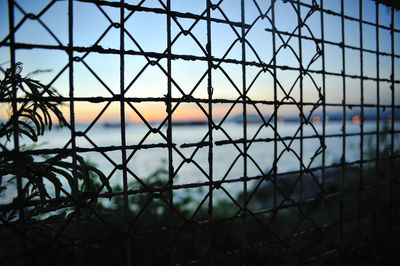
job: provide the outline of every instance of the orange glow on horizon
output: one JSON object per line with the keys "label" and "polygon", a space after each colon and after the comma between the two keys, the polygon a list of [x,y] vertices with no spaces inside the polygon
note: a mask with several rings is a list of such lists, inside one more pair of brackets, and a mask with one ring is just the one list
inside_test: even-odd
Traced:
{"label": "orange glow on horizon", "polygon": [[360,117],[357,115],[356,115],[352,117],[352,121],[355,125],[356,124],[360,123]]}
{"label": "orange glow on horizon", "polygon": [[[140,103],[128,105],[127,103],[125,106],[125,112],[126,122],[133,122],[142,123],[144,118],[148,122],[161,121],[167,118],[166,107],[164,103]],[[174,111],[172,115],[172,120],[206,120],[207,116],[203,112],[198,106],[181,104]],[[100,112],[101,112],[105,105],[78,103],[75,106],[75,118],[77,122],[92,122]],[[121,113],[119,103],[116,103],[109,106],[102,114],[99,119],[100,122],[111,121],[119,121]],[[218,115],[224,113],[219,108],[215,108]],[[65,107],[64,114],[69,115],[69,109]]]}
{"label": "orange glow on horizon", "polygon": [[[116,102],[112,103],[107,106],[107,103],[74,102],[74,115],[76,123],[91,123],[100,115],[97,122],[119,122],[121,113],[120,108],[120,103]],[[162,121],[167,119],[166,104],[159,102],[148,102],[146,103],[132,103],[131,106],[127,104],[125,106],[125,117],[127,123],[132,122],[143,123],[142,117],[148,122]],[[207,116],[203,111],[203,110],[208,114],[208,104],[202,104],[202,110],[197,104],[191,103],[180,103],[172,114],[172,119],[175,121],[194,120],[207,120]],[[226,114],[232,106],[228,104],[217,104],[212,106],[213,119],[218,119],[226,115]],[[63,114],[67,122],[70,122],[70,106],[68,102],[59,107]],[[236,106],[229,112],[228,119],[233,117],[241,113],[242,107],[240,106]],[[5,120],[9,120],[8,112],[0,112],[0,119]],[[55,122],[57,120],[55,116],[51,115]],[[103,110],[106,106],[108,107],[104,110]],[[284,122],[280,120],[277,122]],[[5,106],[3,106],[4,111]]]}
{"label": "orange glow on horizon", "polygon": [[320,123],[320,117],[317,115],[313,117],[312,120],[314,124],[316,124]]}

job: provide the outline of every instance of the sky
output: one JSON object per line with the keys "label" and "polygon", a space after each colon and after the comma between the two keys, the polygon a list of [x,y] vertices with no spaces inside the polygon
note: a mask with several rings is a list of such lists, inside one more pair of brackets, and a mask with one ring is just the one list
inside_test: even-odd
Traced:
{"label": "sky", "polygon": [[[120,55],[108,55],[91,52],[80,62],[74,62],[74,80],[73,85],[75,97],[109,97],[120,92]],[[168,91],[167,59],[160,60],[158,65],[150,66],[144,56],[125,55],[125,97],[164,97]],[[137,11],[131,15],[127,9],[124,16],[129,16],[124,25],[129,34],[125,34],[125,50],[163,53],[167,47],[167,15]],[[39,18],[57,38],[55,38],[37,20],[27,19],[15,33],[16,42],[43,45],[68,45],[68,1],[61,0],[56,2]],[[112,7],[99,7],[94,4],[74,1],[73,32],[74,46],[91,47],[113,22],[120,22],[120,10]],[[245,21],[249,24],[255,23],[245,36],[257,54],[252,51],[251,46],[246,46],[246,61],[270,63],[273,55],[272,34],[264,29],[272,29],[268,19],[261,19],[259,9],[264,13],[270,5],[270,0],[245,1]],[[172,77],[176,85],[172,85],[172,97],[180,97],[193,91],[192,97],[207,99],[207,61],[187,61],[178,59],[171,62]],[[33,77],[46,84],[50,83],[68,63],[68,56],[65,51],[42,49],[17,49],[16,60],[23,63],[23,75],[38,69],[52,70]],[[171,37],[174,42],[171,48],[173,54],[203,56],[207,41],[207,21],[200,21],[189,31],[197,38],[182,34],[181,29],[188,30],[195,21],[187,18],[177,18],[178,23],[171,21]],[[212,70],[213,98],[236,100],[243,89],[241,65],[222,63],[219,68]],[[241,34],[240,26],[232,29],[229,25],[211,22],[211,52],[214,57],[222,58],[231,45],[235,43],[227,55],[226,59],[242,60],[242,47],[234,30]],[[271,74],[249,65],[246,69],[246,85],[250,99],[270,101],[274,100],[273,79]],[[147,121],[162,120],[167,116],[165,104],[153,102],[149,103],[126,105],[126,116],[129,121],[142,121],[133,109],[138,110]],[[276,1],[276,26],[278,30],[292,32],[297,26],[297,16],[290,4]],[[241,0],[224,0],[219,6],[223,12],[217,9],[211,11],[211,17],[221,19],[226,15],[230,21],[241,22]],[[75,102],[75,114],[78,121],[91,122],[107,103]],[[277,70],[277,77],[286,93],[294,86],[291,95],[297,101],[301,100],[299,82],[295,83],[299,72],[290,70]],[[325,44],[326,71],[340,74],[343,69],[342,49],[336,46]],[[342,103],[343,82],[341,77],[326,75],[326,103]],[[295,54],[299,54],[299,43],[297,38],[292,38],[288,44],[294,50],[281,48],[277,56],[277,65],[298,67],[299,63]],[[206,8],[206,0],[171,0],[171,10],[185,13],[202,14]],[[324,36],[326,41],[342,42],[340,17],[324,14],[325,29]],[[319,97],[312,80],[322,88],[322,74],[311,74],[312,79],[305,75],[303,86],[303,101],[316,102]],[[173,119],[207,119],[195,103],[179,104],[173,115]],[[360,52],[345,48],[346,57],[345,68],[347,74],[360,76]],[[345,19],[345,44],[360,47],[359,23]],[[360,79],[346,78],[346,102],[360,104]],[[305,21],[309,28],[302,27],[302,34],[308,36],[321,37],[320,12],[315,12]],[[111,27],[98,44],[104,48],[120,49],[120,29]],[[51,0],[15,0],[25,13],[38,14]],[[0,0],[0,41],[4,40],[9,32],[7,0]],[[363,48],[376,50],[376,28],[363,23]],[[67,68],[51,85],[64,96],[68,97],[70,85]],[[364,76],[376,77],[376,55],[364,52]],[[316,44],[309,40],[302,40],[303,65],[307,65],[316,53]],[[364,102],[376,104],[376,82],[364,81]],[[379,51],[391,53],[390,31],[379,29]],[[375,3],[370,0],[363,0],[363,21],[375,22]],[[111,103],[101,117],[103,121],[119,120],[120,115],[119,103]],[[380,77],[389,79],[391,72],[391,57],[380,55],[379,62]],[[391,104],[391,93],[388,82],[380,82],[380,104]],[[358,0],[345,0],[344,15],[359,17]],[[380,5],[379,14],[379,25],[390,26],[390,9]],[[10,52],[8,46],[0,46],[0,64],[3,69],[8,68]],[[226,104],[213,104],[213,117],[222,117],[232,105]],[[340,0],[324,0],[324,8],[337,12],[341,11]],[[143,7],[164,8],[159,0],[147,0],[142,3]],[[282,106],[279,112],[283,114],[294,114],[299,111],[292,106]],[[395,32],[395,54],[400,55],[400,33]],[[15,25],[24,17],[24,13],[15,6]],[[273,109],[273,105],[256,105],[263,112],[268,115]],[[309,69],[322,70],[322,59],[320,56]],[[400,59],[395,59],[395,76],[398,80],[400,72]],[[400,11],[395,11],[395,28],[400,29]],[[241,105],[236,105],[231,115],[242,113]],[[301,13],[303,20],[310,8],[302,7]],[[282,90],[278,88],[277,100],[284,98]],[[276,49],[282,46],[282,41],[277,37]],[[248,106],[248,112],[255,112],[254,107]],[[64,108],[67,117],[69,108],[67,103]],[[92,70],[101,78],[101,82],[93,75]],[[125,2],[131,4],[138,4],[139,0]],[[5,112],[1,112],[0,119],[5,119]],[[77,52],[73,55],[79,57],[83,55]],[[400,104],[398,95],[395,104]],[[281,36],[285,41],[289,36]],[[215,4],[220,1],[211,1]]]}

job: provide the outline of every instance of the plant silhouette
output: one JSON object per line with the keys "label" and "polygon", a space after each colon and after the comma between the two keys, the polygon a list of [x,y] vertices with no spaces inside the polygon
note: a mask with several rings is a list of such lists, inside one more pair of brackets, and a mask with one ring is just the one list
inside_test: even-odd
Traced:
{"label": "plant silhouette", "polygon": [[[60,94],[53,88],[49,87],[34,79],[21,76],[22,64],[18,63],[6,71],[3,79],[0,84],[0,97],[8,106],[9,120],[0,123],[0,151],[2,155],[0,159],[0,193],[7,189],[9,185],[19,178],[23,179],[18,195],[13,199],[16,205],[34,199],[39,199],[43,202],[54,194],[55,198],[59,198],[62,192],[67,195],[71,192],[79,180],[81,192],[95,191],[98,185],[94,180],[99,178],[111,193],[111,188],[104,174],[95,167],[84,160],[82,156],[69,152],[60,153],[56,156],[38,155],[34,156],[26,146],[10,148],[12,138],[29,138],[34,144],[47,130],[51,130],[55,119],[60,127],[69,125],[60,109]],[[15,211],[3,217],[6,221],[14,219],[16,215]],[[62,178],[66,180],[69,186],[63,185]],[[52,186],[54,193],[48,191]],[[3,180],[4,176],[8,179]]]}

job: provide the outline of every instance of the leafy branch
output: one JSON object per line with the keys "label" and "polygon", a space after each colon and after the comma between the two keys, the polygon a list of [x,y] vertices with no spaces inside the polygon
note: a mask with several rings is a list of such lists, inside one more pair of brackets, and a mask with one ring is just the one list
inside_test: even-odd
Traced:
{"label": "leafy branch", "polygon": [[[51,130],[53,125],[53,119],[56,118],[60,127],[68,125],[60,109],[62,104],[59,99],[60,95],[55,89],[29,77],[21,77],[22,64],[18,63],[13,67],[7,70],[3,79],[0,83],[0,99],[8,105],[8,120],[0,123],[0,188],[0,193],[6,189],[8,184],[12,183],[17,177],[24,179],[22,190],[23,194],[14,199],[19,201],[18,197],[28,200],[38,198],[43,201],[51,198],[48,189],[53,188],[55,197],[59,199],[61,191],[71,191],[77,179],[81,180],[80,190],[86,192],[95,192],[99,186],[98,179],[102,182],[110,193],[112,190],[107,179],[103,173],[95,167],[85,161],[83,157],[70,153],[63,153],[53,157],[41,155],[34,157],[26,150],[20,149],[20,151],[11,150],[8,146],[15,133],[20,138],[27,137],[35,143],[47,130]],[[63,178],[69,184],[67,189],[63,183]],[[7,178],[6,185],[2,184],[4,176]]]}

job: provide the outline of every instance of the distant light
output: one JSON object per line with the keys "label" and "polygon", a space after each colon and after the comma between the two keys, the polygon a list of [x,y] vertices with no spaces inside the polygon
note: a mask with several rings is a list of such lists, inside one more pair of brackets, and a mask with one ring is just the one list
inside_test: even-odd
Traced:
{"label": "distant light", "polygon": [[356,124],[360,123],[360,117],[357,115],[356,115],[352,117],[352,121],[355,125]]}
{"label": "distant light", "polygon": [[316,124],[320,123],[320,117],[318,116],[314,116],[312,119],[313,123]]}

